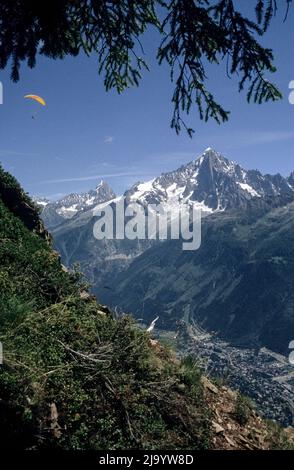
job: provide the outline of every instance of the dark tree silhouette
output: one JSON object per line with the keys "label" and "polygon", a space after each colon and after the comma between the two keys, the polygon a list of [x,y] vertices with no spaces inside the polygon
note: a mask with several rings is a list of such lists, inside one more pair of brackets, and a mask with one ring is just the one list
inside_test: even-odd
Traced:
{"label": "dark tree silhouette", "polygon": [[[157,58],[160,64],[166,62],[170,67],[172,80],[175,84],[173,96],[174,111],[171,126],[179,133],[183,124],[191,136],[194,131],[187,127],[181,116],[183,112],[189,113],[192,105],[197,105],[201,119],[213,118],[219,123],[228,119],[229,112],[222,107],[206,87],[207,63],[218,65],[225,60],[227,64],[227,74],[239,76],[239,90],[247,87],[247,100],[260,103],[281,98],[281,92],[266,78],[266,74],[275,72],[272,50],[262,46],[258,40],[266,31],[277,9],[277,0],[252,0],[257,20],[252,21],[237,10],[235,0],[54,0],[47,1],[33,0],[0,0],[0,66],[3,70],[11,62],[11,78],[15,81],[19,80],[21,62],[26,60],[29,67],[35,67],[37,54],[41,54],[54,59],[77,55],[82,51],[88,55],[97,53],[99,73],[103,75],[106,89],[116,88],[119,93],[129,86],[138,85],[143,69],[148,69],[140,39],[148,27],[156,27],[162,38],[158,49]],[[286,16],[292,0],[284,0]]]}

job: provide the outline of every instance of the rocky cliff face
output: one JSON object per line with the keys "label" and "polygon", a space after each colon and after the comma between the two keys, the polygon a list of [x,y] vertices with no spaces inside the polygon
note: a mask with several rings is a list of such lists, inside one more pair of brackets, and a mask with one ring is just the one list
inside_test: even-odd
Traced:
{"label": "rocky cliff face", "polygon": [[212,423],[213,435],[212,440],[214,449],[219,450],[261,450],[277,449],[282,447],[291,448],[294,444],[294,431],[292,427],[287,429],[283,433],[275,423],[265,422],[256,412],[248,400],[226,386],[217,386],[205,377],[202,380],[204,386],[205,394],[208,404],[212,414]]}

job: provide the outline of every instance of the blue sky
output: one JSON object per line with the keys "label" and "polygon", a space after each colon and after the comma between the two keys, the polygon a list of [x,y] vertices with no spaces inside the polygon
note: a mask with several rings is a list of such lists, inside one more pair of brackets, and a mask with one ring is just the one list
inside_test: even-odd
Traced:
{"label": "blue sky", "polygon": [[[101,178],[105,179],[119,194],[136,181],[149,179],[163,172],[172,170],[193,159],[209,145],[246,168],[257,168],[263,172],[288,174],[294,170],[293,146],[294,142],[294,107],[288,103],[288,83],[294,78],[293,43],[293,24],[294,10],[291,10],[286,24],[282,23],[283,11],[274,21],[263,43],[274,48],[278,72],[272,78],[285,95],[281,102],[261,105],[247,104],[245,93],[238,94],[236,80],[228,79],[218,67],[210,69],[207,85],[212,89],[216,97],[232,113],[229,122],[220,126],[211,121],[207,124],[201,122],[196,112],[190,115],[187,122],[197,130],[192,140],[184,132],[178,137],[169,126],[172,110],[171,100],[172,88],[167,67],[158,67],[154,59],[157,41],[156,35],[150,32],[146,35],[144,44],[151,70],[145,73],[140,87],[127,90],[122,96],[114,91],[105,93],[102,80],[98,75],[96,58],[77,57],[57,62],[40,57],[34,70],[22,66],[20,83],[15,84],[9,81],[9,70],[0,72],[0,76],[4,89],[4,103],[0,107],[0,160],[4,168],[15,175],[29,194],[57,198],[74,191],[79,192],[95,187]],[[40,94],[48,101],[46,108],[22,98],[28,93]]]}

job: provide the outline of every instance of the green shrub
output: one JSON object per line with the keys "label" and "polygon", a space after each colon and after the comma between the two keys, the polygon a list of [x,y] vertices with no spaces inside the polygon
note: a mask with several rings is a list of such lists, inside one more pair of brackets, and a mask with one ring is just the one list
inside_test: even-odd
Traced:
{"label": "green shrub", "polygon": [[273,421],[267,420],[267,425],[268,431],[270,438],[269,446],[271,450],[294,450],[294,444],[289,442],[284,430],[279,424]]}
{"label": "green shrub", "polygon": [[236,399],[234,414],[236,420],[239,424],[243,426],[247,424],[250,417],[250,415],[252,411],[252,403],[249,398],[244,396],[239,393],[238,392]]}

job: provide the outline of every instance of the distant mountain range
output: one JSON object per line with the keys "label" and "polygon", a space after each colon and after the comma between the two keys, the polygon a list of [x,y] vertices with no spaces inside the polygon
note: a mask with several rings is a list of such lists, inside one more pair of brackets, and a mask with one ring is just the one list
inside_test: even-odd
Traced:
{"label": "distant mountain range", "polygon": [[286,352],[288,336],[294,336],[292,285],[294,274],[292,246],[294,234],[293,205],[294,195],[294,172],[287,178],[280,175],[264,175],[256,170],[246,170],[209,148],[198,158],[174,171],[162,175],[146,183],[137,183],[124,193],[126,201],[136,201],[143,205],[160,203],[170,210],[183,203],[201,208],[204,216],[201,249],[194,252],[183,252],[181,241],[175,240],[160,242],[145,240],[107,240],[97,241],[93,236],[93,210],[97,205],[107,202],[112,205],[115,193],[104,183],[94,191],[81,195],[71,195],[55,203],[43,204],[42,216],[48,229],[52,230],[56,249],[60,252],[63,261],[68,267],[79,261],[82,270],[92,284],[94,293],[103,301],[133,313],[148,322],[161,312],[158,326],[175,330],[178,321],[196,322],[206,329],[216,331],[223,337],[244,345],[265,345],[281,352]]}
{"label": "distant mountain range", "polygon": [[70,219],[76,215],[84,212],[100,204],[116,197],[113,191],[105,181],[101,180],[95,189],[84,193],[72,193],[55,202],[50,202],[48,199],[35,197],[34,201],[42,210],[42,217],[47,228],[51,229],[61,224],[65,220]]}
{"label": "distant mountain range", "polygon": [[[274,196],[292,193],[294,189],[294,171],[287,179],[280,175],[263,175],[257,170],[246,171],[239,165],[227,159],[209,147],[200,157],[174,171],[166,173],[148,182],[135,184],[123,194],[127,201],[136,201],[142,204],[164,204],[171,207],[178,204],[187,203],[199,206],[206,213],[210,213],[244,206],[248,200],[254,197]],[[53,228],[63,223],[65,219],[70,219],[80,214],[93,209],[98,204],[113,200],[117,196],[105,181],[101,181],[95,190],[80,194],[76,193],[70,194],[56,202],[51,202],[43,198],[35,198],[35,202],[43,209],[42,217],[48,228]]]}
{"label": "distant mountain range", "polygon": [[155,179],[146,183],[138,183],[125,193],[125,197],[143,203],[166,203],[171,204],[181,202],[197,204],[206,212],[222,211],[233,208],[244,206],[249,199],[256,197],[275,196],[294,192],[294,177],[293,172],[289,178],[285,178],[280,175],[263,175],[257,170],[246,171],[239,165],[227,159],[209,147],[200,157],[174,171],[166,173]]}

